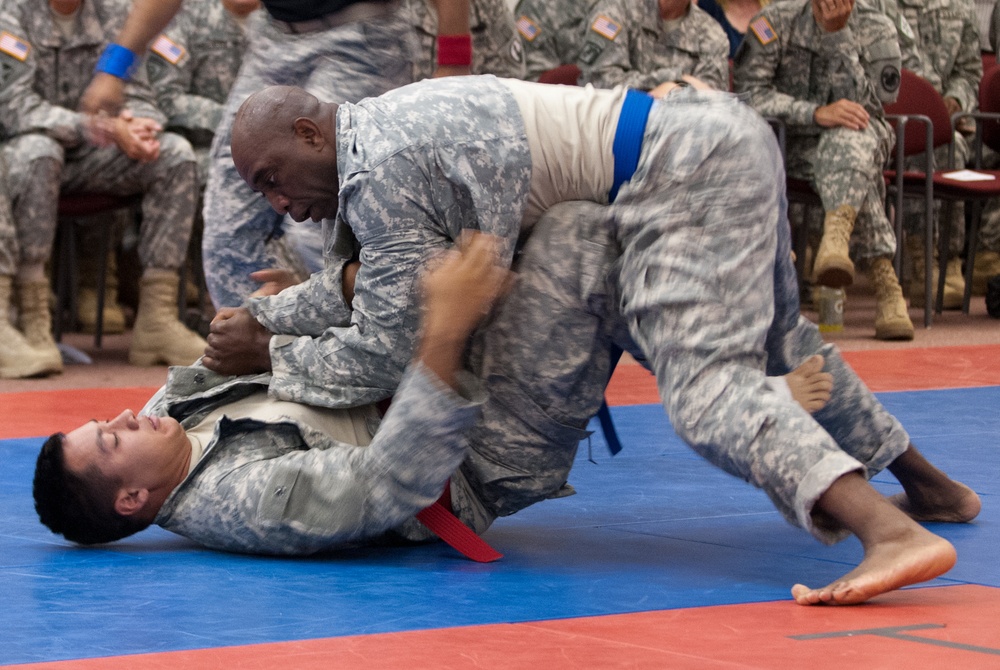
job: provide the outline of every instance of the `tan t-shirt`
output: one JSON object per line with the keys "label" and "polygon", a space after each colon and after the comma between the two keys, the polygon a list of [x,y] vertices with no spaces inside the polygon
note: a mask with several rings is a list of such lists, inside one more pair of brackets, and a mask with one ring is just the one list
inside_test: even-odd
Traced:
{"label": "tan t-shirt", "polygon": [[307,425],[341,442],[352,445],[369,446],[373,436],[369,429],[375,408],[371,406],[332,409],[311,406],[268,398],[265,389],[244,398],[225,405],[211,412],[194,427],[186,431],[192,446],[191,469],[199,461],[214,433],[216,423],[223,415],[230,419],[249,418],[268,423],[275,423],[292,420]]}
{"label": "tan t-shirt", "polygon": [[627,91],[624,87],[597,89],[589,85],[582,87],[560,86],[503,79],[513,95],[524,119],[532,160],[532,173],[529,196],[522,229],[529,230],[545,211],[557,203],[569,200],[585,200],[607,205],[614,174],[614,158],[612,149],[620,111]]}

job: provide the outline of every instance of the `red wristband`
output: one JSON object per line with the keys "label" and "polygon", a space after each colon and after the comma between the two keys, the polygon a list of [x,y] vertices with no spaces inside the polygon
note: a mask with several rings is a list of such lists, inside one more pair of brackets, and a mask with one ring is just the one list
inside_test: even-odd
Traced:
{"label": "red wristband", "polygon": [[472,50],[471,37],[468,33],[460,35],[438,35],[437,40],[437,65],[442,66],[472,66]]}

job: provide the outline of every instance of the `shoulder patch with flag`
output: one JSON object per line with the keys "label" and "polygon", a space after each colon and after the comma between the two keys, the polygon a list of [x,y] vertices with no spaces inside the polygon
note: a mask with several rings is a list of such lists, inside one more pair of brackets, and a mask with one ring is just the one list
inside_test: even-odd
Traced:
{"label": "shoulder patch with flag", "polygon": [[30,52],[31,48],[30,44],[22,40],[8,32],[0,32],[0,51],[9,55],[22,62],[26,60]]}
{"label": "shoulder patch with flag", "polygon": [[526,15],[522,15],[517,19],[516,24],[517,29],[524,39],[530,42],[534,40],[541,32],[541,28]]}
{"label": "shoulder patch with flag", "polygon": [[614,40],[621,29],[621,24],[604,15],[599,15],[594,21],[590,27],[593,31],[609,40]]}
{"label": "shoulder patch with flag", "polygon": [[171,40],[165,35],[161,34],[150,47],[150,50],[175,66],[185,54],[185,49]]}
{"label": "shoulder patch with flag", "polygon": [[766,17],[761,16],[750,24],[750,29],[758,39],[762,45],[766,45],[777,39],[776,34]]}

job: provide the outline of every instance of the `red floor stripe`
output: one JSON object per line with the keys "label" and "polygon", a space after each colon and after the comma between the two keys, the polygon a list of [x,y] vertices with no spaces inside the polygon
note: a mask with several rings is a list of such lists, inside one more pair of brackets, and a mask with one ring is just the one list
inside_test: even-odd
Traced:
{"label": "red floor stripe", "polygon": [[131,387],[127,388],[99,388],[0,394],[0,439],[46,436],[55,432],[70,430],[93,418],[105,419],[116,415],[128,407],[138,412],[157,389],[149,387]]}
{"label": "red floor stripe", "polygon": [[1000,664],[1000,589],[970,585],[905,590],[887,594],[859,607],[799,607],[790,601],[671,610],[514,624],[503,624],[278,643],[12,666],[22,670],[123,670],[137,668],[156,670],[215,670],[219,668],[281,668],[292,670],[440,669],[487,668],[494,670],[605,668],[619,667],[661,669],[749,668],[760,669],[808,667],[812,670],[841,670],[847,667],[880,668],[997,668]]}
{"label": "red floor stripe", "polygon": [[[901,349],[897,350],[870,350],[843,352],[844,358],[874,392],[976,387],[1000,385],[1000,345],[969,346]],[[622,364],[616,370],[607,391],[608,404],[613,406],[637,404],[658,403],[659,398],[653,377],[637,364]]]}

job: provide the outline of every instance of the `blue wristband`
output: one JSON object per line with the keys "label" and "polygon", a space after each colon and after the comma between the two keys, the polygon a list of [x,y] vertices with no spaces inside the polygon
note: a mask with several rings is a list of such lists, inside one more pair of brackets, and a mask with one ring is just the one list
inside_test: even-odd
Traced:
{"label": "blue wristband", "polygon": [[105,73],[127,81],[133,76],[139,64],[139,60],[134,52],[123,46],[112,43],[106,46],[95,67],[95,72]]}

